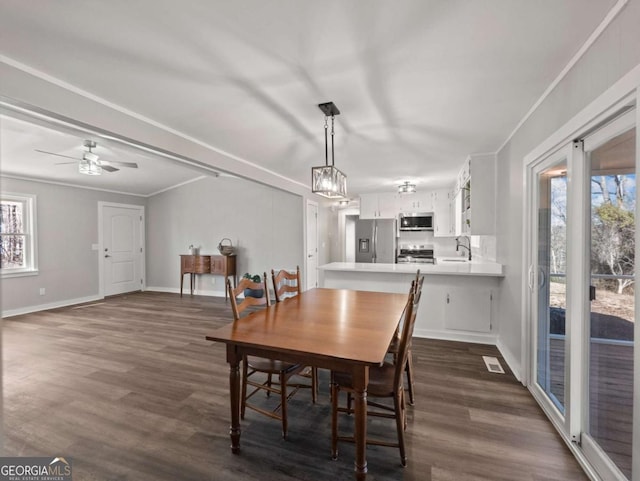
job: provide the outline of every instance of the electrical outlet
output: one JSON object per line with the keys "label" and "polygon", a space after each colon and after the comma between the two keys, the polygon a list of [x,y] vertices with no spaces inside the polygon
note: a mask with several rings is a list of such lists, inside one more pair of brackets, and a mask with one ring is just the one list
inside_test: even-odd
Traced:
{"label": "electrical outlet", "polygon": [[39,294],[42,296],[45,295],[46,291],[47,290],[43,287],[42,286],[39,290]]}

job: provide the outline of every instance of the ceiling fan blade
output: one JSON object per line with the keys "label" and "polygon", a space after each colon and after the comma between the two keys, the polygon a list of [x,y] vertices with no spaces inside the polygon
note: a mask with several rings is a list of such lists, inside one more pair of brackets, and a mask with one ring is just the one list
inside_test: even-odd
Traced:
{"label": "ceiling fan blade", "polygon": [[78,160],[82,160],[81,158],[73,157],[66,155],[55,153],[38,149],[34,149],[35,151],[46,154],[51,155]]}
{"label": "ceiling fan blade", "polygon": [[129,162],[114,161],[108,160],[101,160],[101,162],[116,165],[121,167],[138,168],[138,167],[137,163]]}
{"label": "ceiling fan blade", "polygon": [[77,161],[73,161],[75,162],[57,162],[53,165],[64,165],[73,164],[77,164]]}
{"label": "ceiling fan blade", "polygon": [[107,165],[103,164],[101,164],[100,167],[104,170],[108,172],[112,172],[119,171],[120,169]]}

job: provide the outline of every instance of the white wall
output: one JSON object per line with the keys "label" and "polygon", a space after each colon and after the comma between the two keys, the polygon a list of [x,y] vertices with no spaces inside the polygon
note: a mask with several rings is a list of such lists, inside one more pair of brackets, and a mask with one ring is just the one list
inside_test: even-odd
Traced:
{"label": "white wall", "polygon": [[497,311],[500,325],[498,343],[501,350],[510,362],[512,368],[519,373],[522,354],[521,344],[522,324],[522,290],[525,276],[522,270],[523,242],[523,205],[524,199],[523,158],[532,150],[624,75],[640,63],[640,36],[637,29],[640,24],[640,1],[631,0],[586,53],[533,114],[498,153],[497,162],[498,179],[497,188],[497,261],[506,265]]}
{"label": "white wall", "polygon": [[[99,294],[98,251],[92,249],[92,244],[98,244],[98,201],[141,205],[146,206],[146,199],[138,197],[44,183],[12,179],[3,177],[1,187],[3,192],[35,194],[37,198],[38,275],[21,277],[5,278],[1,279],[2,307],[2,315],[24,312],[73,303],[97,298]],[[45,295],[39,295],[40,288],[45,288]]]}
{"label": "white wall", "polygon": [[[299,196],[243,179],[223,176],[217,178],[209,177],[157,195],[148,199],[147,218],[147,287],[151,289],[178,292],[180,273],[179,254],[188,254],[188,246],[192,244],[200,249],[201,254],[219,254],[217,245],[224,238],[229,238],[237,249],[237,268],[239,276],[246,272],[260,274],[265,271],[269,274],[271,268],[294,267],[298,265],[304,270],[304,244],[303,199]],[[222,276],[197,276],[196,290],[198,294],[224,295],[224,282]],[[185,275],[185,287],[190,280]]]}

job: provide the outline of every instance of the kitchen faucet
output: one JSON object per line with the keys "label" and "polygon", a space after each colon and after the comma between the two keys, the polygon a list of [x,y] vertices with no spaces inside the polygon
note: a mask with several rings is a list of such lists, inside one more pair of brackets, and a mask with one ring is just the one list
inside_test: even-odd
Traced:
{"label": "kitchen faucet", "polygon": [[[472,257],[470,245],[470,237],[466,236],[461,236],[456,238],[456,251],[459,251],[459,248],[462,247],[468,250],[468,260],[471,261]],[[462,238],[466,238],[468,242],[467,241],[468,245],[466,245],[460,242],[461,237]]]}

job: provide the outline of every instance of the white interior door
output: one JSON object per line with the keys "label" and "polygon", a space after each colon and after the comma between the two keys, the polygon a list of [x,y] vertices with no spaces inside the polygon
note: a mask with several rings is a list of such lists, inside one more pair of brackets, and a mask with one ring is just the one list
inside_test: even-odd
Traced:
{"label": "white interior door", "polygon": [[101,252],[104,294],[106,296],[141,290],[144,286],[143,265],[144,217],[144,207],[109,204],[101,204],[102,223]]}
{"label": "white interior door", "polygon": [[318,205],[312,202],[307,202],[306,211],[306,290],[317,287],[317,270],[318,260],[317,237],[317,223]]}

